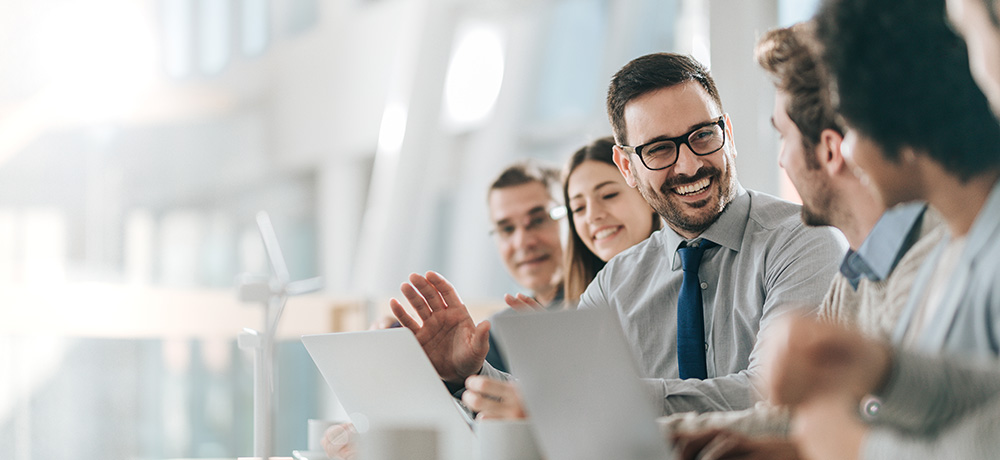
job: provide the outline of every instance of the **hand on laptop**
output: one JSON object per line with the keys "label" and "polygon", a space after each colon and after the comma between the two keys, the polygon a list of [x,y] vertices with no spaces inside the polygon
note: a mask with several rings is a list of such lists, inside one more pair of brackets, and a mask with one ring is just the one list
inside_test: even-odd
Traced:
{"label": "hand on laptop", "polygon": [[859,458],[863,442],[868,432],[867,426],[859,419],[857,401],[844,395],[829,395],[815,398],[797,407],[793,415],[792,437],[806,457],[813,460],[855,460]]}
{"label": "hand on laptop", "polygon": [[801,458],[795,445],[790,441],[782,439],[757,439],[748,437],[740,433],[718,429],[710,429],[702,431],[689,433],[677,433],[672,436],[679,459],[688,460],[705,460],[737,458],[747,460],[797,460]]}
{"label": "hand on laptop", "polygon": [[509,294],[505,294],[504,299],[508,306],[515,310],[523,312],[528,311],[541,311],[545,310],[545,307],[532,297],[520,293],[515,296]]}
{"label": "hand on laptop", "polygon": [[889,372],[891,361],[891,350],[889,346],[838,326],[803,317],[794,316],[785,319],[772,327],[763,344],[764,367],[763,380],[773,402],[793,406],[807,402],[813,398],[840,395],[859,401],[865,395],[873,392],[881,387]]}
{"label": "hand on laptop", "polygon": [[516,383],[512,381],[501,381],[482,376],[470,376],[465,383],[466,390],[462,397],[462,402],[470,409],[478,413],[477,419],[522,419],[526,418],[522,400]]}
{"label": "hand on laptop", "polygon": [[408,283],[401,284],[401,292],[421,320],[420,324],[408,314],[398,300],[391,299],[390,308],[401,324],[412,331],[442,379],[451,382],[462,382],[468,376],[478,373],[482,367],[489,348],[488,338],[489,322],[485,321],[477,326],[454,288],[444,277],[434,272],[428,272],[425,276],[410,274]]}
{"label": "hand on laptop", "polygon": [[358,435],[352,423],[330,425],[325,432],[321,443],[326,454],[330,459],[339,460],[353,460],[356,456],[356,448],[354,438]]}

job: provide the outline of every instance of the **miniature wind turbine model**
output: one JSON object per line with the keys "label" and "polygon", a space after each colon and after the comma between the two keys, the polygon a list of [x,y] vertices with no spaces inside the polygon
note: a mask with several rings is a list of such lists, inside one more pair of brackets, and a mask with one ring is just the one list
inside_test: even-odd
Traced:
{"label": "miniature wind turbine model", "polygon": [[240,301],[262,303],[265,307],[264,333],[246,327],[237,339],[240,349],[254,351],[254,456],[263,459],[267,458],[271,455],[272,441],[272,398],[274,391],[274,340],[279,320],[288,297],[316,291],[322,288],[322,279],[318,277],[297,281],[290,281],[290,276],[282,254],[269,217],[263,210],[255,217],[273,274],[269,277],[257,275],[243,274],[238,279],[238,293]]}

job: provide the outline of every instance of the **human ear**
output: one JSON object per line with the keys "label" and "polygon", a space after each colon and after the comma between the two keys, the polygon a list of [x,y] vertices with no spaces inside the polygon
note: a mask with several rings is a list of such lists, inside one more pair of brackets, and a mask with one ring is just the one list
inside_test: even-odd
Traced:
{"label": "human ear", "polygon": [[820,163],[826,171],[829,176],[833,177],[840,173],[845,169],[846,165],[841,149],[841,145],[843,141],[843,135],[832,129],[825,129],[820,134],[820,140],[816,147],[815,152]]}
{"label": "human ear", "polygon": [[632,174],[630,168],[631,164],[630,155],[617,145],[613,146],[613,160],[620,172],[623,176],[628,186],[634,188],[636,187],[636,182],[635,178]]}
{"label": "human ear", "polygon": [[730,145],[731,149],[730,149],[734,157],[737,155],[737,151],[735,147],[735,137],[733,133],[733,124],[727,112],[723,115],[725,123],[726,134],[727,138],[727,143]]}

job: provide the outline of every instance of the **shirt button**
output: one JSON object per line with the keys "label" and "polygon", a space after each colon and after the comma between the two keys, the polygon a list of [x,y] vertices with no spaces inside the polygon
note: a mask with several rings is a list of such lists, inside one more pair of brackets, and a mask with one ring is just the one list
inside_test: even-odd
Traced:
{"label": "shirt button", "polygon": [[708,347],[709,347],[707,343],[705,343],[704,346],[706,352],[708,351]]}
{"label": "shirt button", "polygon": [[706,282],[702,282],[700,285],[701,289],[703,289],[703,290],[708,288],[708,283]]}

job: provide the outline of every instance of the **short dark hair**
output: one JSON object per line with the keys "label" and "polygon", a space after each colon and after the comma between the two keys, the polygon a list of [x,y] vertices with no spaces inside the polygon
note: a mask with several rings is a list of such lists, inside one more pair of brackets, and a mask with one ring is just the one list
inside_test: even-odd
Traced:
{"label": "short dark hair", "polygon": [[534,160],[529,159],[516,162],[503,170],[492,183],[489,188],[487,195],[493,191],[499,189],[521,185],[533,182],[541,183],[549,193],[552,198],[556,198],[555,188],[559,182],[559,173],[558,169],[545,165]]}
{"label": "short dark hair", "polygon": [[808,23],[800,23],[789,27],[770,30],[756,43],[755,56],[759,65],[772,76],[777,89],[789,96],[784,110],[801,133],[802,145],[805,151],[806,164],[809,169],[818,169],[820,165],[816,157],[810,153],[820,141],[821,132],[830,128],[843,136],[844,130],[837,120],[836,114],[829,99],[823,71],[818,64],[813,48],[807,41],[812,39]]}
{"label": "short dark hair", "polygon": [[[569,241],[564,252],[565,263],[564,272],[564,295],[566,300],[571,303],[577,303],[580,296],[606,263],[590,250],[584,243],[577,232],[574,220],[572,216],[568,220],[569,232]],[[599,138],[577,150],[570,158],[563,173],[562,185],[564,203],[569,207],[568,183],[570,177],[577,167],[586,161],[596,161],[605,163],[617,169],[613,156],[614,139],[610,136]],[[662,228],[662,222],[658,214],[651,209],[652,219],[651,233]],[[572,209],[568,213],[572,215]]]}
{"label": "short dark hair", "polygon": [[637,58],[628,63],[614,75],[609,86],[607,98],[607,111],[615,137],[620,144],[628,144],[624,115],[626,105],[636,98],[653,91],[674,86],[691,81],[696,81],[704,88],[721,112],[722,104],[714,81],[706,68],[691,56],[672,53],[654,53]]}
{"label": "short dark hair", "polygon": [[971,76],[965,44],[946,23],[944,0],[911,0],[904,2],[880,0],[828,0],[823,3],[817,16],[816,36],[822,48],[822,59],[833,78],[832,90],[836,108],[850,126],[879,144],[888,160],[897,161],[902,147],[909,147],[927,155],[962,181],[1000,167],[1000,129],[985,97]]}

